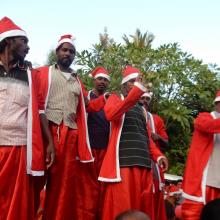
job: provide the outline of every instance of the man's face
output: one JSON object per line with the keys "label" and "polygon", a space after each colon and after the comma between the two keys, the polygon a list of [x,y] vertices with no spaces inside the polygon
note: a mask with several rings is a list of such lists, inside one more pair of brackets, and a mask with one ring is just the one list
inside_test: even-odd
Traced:
{"label": "man's face", "polygon": [[215,108],[216,112],[220,113],[220,102],[215,102]]}
{"label": "man's face", "polygon": [[133,87],[136,80],[136,78],[132,79],[131,79],[124,84],[124,85],[127,95],[129,92]]}
{"label": "man's face", "polygon": [[149,107],[150,101],[150,97],[142,96],[139,101],[146,109]]}
{"label": "man's face", "polygon": [[28,53],[30,48],[29,48],[28,44],[28,40],[27,37],[21,36],[17,37],[14,37],[10,39],[10,49],[14,58],[15,58],[15,60],[23,61],[25,57]]}
{"label": "man's face", "polygon": [[106,78],[102,77],[96,77],[98,78],[94,79],[94,85],[97,91],[102,92],[104,92],[107,88],[109,84],[109,82]]}
{"label": "man's face", "polygon": [[57,49],[56,53],[57,57],[57,63],[67,68],[69,68],[69,67],[72,63],[75,57],[76,52],[75,48],[72,44],[68,43],[64,43]]}

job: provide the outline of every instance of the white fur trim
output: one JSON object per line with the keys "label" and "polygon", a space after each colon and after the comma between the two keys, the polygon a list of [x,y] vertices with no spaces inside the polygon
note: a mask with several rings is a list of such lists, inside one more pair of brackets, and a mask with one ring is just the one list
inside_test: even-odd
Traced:
{"label": "white fur trim", "polygon": [[97,77],[102,77],[108,79],[106,80],[110,81],[110,76],[104,73],[99,73],[95,75],[94,79],[99,78]]}
{"label": "white fur trim", "polygon": [[33,176],[43,176],[44,175],[44,171],[36,171],[30,170],[30,174]]}
{"label": "white fur trim", "polygon": [[147,90],[141,83],[137,82],[135,82],[134,85],[136,86],[144,92],[147,92]]}
{"label": "white fur trim", "polygon": [[121,182],[121,178],[116,178],[112,179],[108,178],[98,177],[98,180],[104,182]]}
{"label": "white fur trim", "polygon": [[65,43],[69,43],[73,46],[75,47],[75,45],[73,39],[66,38],[62,39],[61,41],[59,41],[57,46],[56,49],[62,44]]}
{"label": "white fur trim", "polygon": [[219,102],[220,101],[220,97],[219,96],[215,98],[214,103],[217,102]]}
{"label": "white fur trim", "polygon": [[201,197],[193,196],[184,192],[182,192],[183,197],[192,201],[201,202],[205,201],[204,200],[203,197]]}
{"label": "white fur trim", "polygon": [[10,37],[23,36],[27,37],[27,35],[25,31],[21,30],[9,30],[11,31],[2,32],[4,33],[0,34],[0,42],[6,38]]}
{"label": "white fur trim", "polygon": [[28,76],[29,86],[30,95],[28,107],[27,125],[27,173],[30,174],[31,174],[32,162],[32,79],[31,72],[28,68],[27,72]]}
{"label": "white fur trim", "polygon": [[120,84],[123,84],[130,80],[138,77],[139,73],[133,73],[129,75],[122,79],[122,83]]}
{"label": "white fur trim", "polygon": [[39,110],[39,114],[45,114],[45,110]]}

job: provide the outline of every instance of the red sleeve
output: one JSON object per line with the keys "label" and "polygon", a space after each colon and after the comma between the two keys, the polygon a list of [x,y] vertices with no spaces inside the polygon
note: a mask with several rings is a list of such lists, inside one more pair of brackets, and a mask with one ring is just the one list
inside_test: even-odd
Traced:
{"label": "red sleeve", "polygon": [[220,133],[220,118],[216,119],[213,118],[210,114],[211,113],[203,112],[205,113],[200,113],[196,119],[195,118],[194,124],[194,128],[200,131],[201,132],[209,133],[213,134],[216,133]]}
{"label": "red sleeve", "polygon": [[136,86],[135,85],[129,93],[127,97],[123,100],[115,94],[110,95],[110,97],[108,98],[104,108],[105,115],[107,120],[111,121],[119,119],[120,117],[136,104],[136,103],[144,92],[138,87]]}
{"label": "red sleeve", "polygon": [[152,132],[150,128],[151,127],[147,125],[147,129],[149,140],[149,148],[152,159],[157,163],[157,161],[158,157],[162,156],[166,157],[164,155],[156,145],[154,141],[152,140],[151,136],[151,132]]}
{"label": "red sleeve", "polygon": [[157,115],[153,115],[155,124],[156,133],[166,140],[167,140],[169,139],[166,131],[165,126],[163,119],[159,116]]}

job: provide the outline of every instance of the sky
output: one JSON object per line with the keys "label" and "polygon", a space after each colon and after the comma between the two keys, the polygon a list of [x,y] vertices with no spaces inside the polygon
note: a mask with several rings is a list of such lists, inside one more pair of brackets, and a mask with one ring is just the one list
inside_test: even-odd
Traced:
{"label": "sky", "polygon": [[138,27],[142,33],[147,31],[152,33],[155,37],[152,46],[156,48],[163,44],[178,42],[182,50],[191,54],[196,58],[201,60],[205,63],[212,63],[220,66],[220,1],[218,0],[125,0],[59,0],[39,0],[35,1],[27,0],[20,0],[6,1],[0,0],[0,18],[6,16],[10,18],[19,26],[26,31],[29,39],[30,50],[27,59],[34,63],[41,65],[45,64],[49,51],[55,47],[60,36],[64,34],[73,34],[76,38],[75,44],[78,51],[86,49],[91,49],[92,45],[99,42],[99,33],[103,33],[106,26],[109,36],[119,43],[123,42],[122,37],[125,33],[128,36],[136,31]]}

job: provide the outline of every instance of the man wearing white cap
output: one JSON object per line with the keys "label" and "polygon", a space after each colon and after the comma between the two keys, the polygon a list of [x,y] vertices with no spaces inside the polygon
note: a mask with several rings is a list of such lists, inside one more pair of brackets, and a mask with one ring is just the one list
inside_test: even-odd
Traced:
{"label": "man wearing white cap", "polygon": [[[56,220],[65,219],[72,220],[76,219],[76,203],[78,193],[75,186],[75,179],[77,174],[76,165],[76,158],[85,163],[94,161],[91,150],[87,128],[86,111],[84,97],[87,97],[87,93],[84,89],[83,85],[75,73],[70,67],[75,57],[76,52],[74,38],[70,34],[64,35],[59,39],[56,49],[57,64],[49,67],[45,66],[39,68],[39,82],[40,94],[39,98],[40,102],[40,115],[48,121],[43,125],[43,129],[52,134],[55,146],[56,153],[55,164],[48,171],[48,175],[46,189],[46,195],[44,215],[44,220]],[[88,104],[87,109],[88,111],[93,110],[98,111],[104,106],[105,102],[104,97],[100,96],[96,101],[96,105],[91,100]]]}
{"label": "man wearing white cap", "polygon": [[[145,92],[141,97],[139,101],[139,102],[144,108],[146,112],[146,121],[148,129],[152,132],[150,137],[155,144],[160,149],[165,146],[167,147],[168,141],[168,137],[165,128],[163,120],[161,117],[155,114],[151,114],[149,111],[149,107],[152,96],[152,92]],[[161,220],[166,219],[165,210],[165,205],[163,197],[164,197],[163,192],[163,187],[165,183],[164,179],[163,168],[159,167],[159,165],[153,161],[152,162],[153,177],[154,187],[154,195],[155,213],[156,219],[160,219]],[[168,163],[166,158],[165,161]]]}
{"label": "man wearing white cap", "polygon": [[13,21],[6,17],[0,19],[0,110],[1,114],[0,121],[0,220],[15,220],[15,219],[30,220],[34,219],[33,204],[34,199],[33,197],[31,180],[30,175],[35,176],[40,176],[44,175],[44,152],[39,119],[37,98],[36,94],[37,90],[35,79],[36,71],[31,71],[24,66],[24,59],[29,50],[27,34],[22,29],[13,23]]}
{"label": "man wearing white cap", "polygon": [[194,130],[192,139],[187,159],[186,164],[185,172],[183,180],[183,195],[185,199],[182,205],[182,211],[183,219],[190,220],[188,219],[199,220],[200,218],[201,211],[205,204],[210,201],[220,197],[220,175],[219,171],[220,163],[219,157],[220,157],[220,97],[220,91],[218,91],[215,98],[214,103],[215,107],[215,111],[210,113],[206,112],[200,113],[194,122]]}
{"label": "man wearing white cap", "polygon": [[[110,128],[110,124],[107,120],[103,108],[97,112],[89,112],[87,120],[88,124],[88,130],[90,143],[93,155],[95,159],[94,163],[78,163],[78,173],[77,177],[78,183],[78,190],[77,215],[77,219],[81,219],[94,220],[100,219],[100,212],[104,191],[104,186],[98,179],[98,173],[99,175],[101,165],[107,149],[109,138]],[[99,66],[92,70],[89,76],[93,78],[94,88],[88,92],[88,100],[94,100],[102,95],[108,93],[105,93],[110,81],[110,77],[108,72],[103,66]]]}
{"label": "man wearing white cap", "polygon": [[99,180],[106,182],[106,191],[104,200],[102,206],[102,220],[112,220],[120,213],[126,210],[133,209],[141,210],[154,219],[153,194],[153,187],[151,165],[151,158],[161,163],[160,157],[164,155],[160,151],[154,144],[149,143],[148,132],[146,128],[146,119],[144,115],[142,107],[138,103],[139,100],[142,94],[147,91],[146,87],[142,84],[142,74],[138,69],[128,66],[123,70],[122,89],[122,95],[120,96],[112,94],[107,100],[104,110],[107,120],[111,122],[111,129],[109,142],[106,154],[103,161],[99,177]]}

